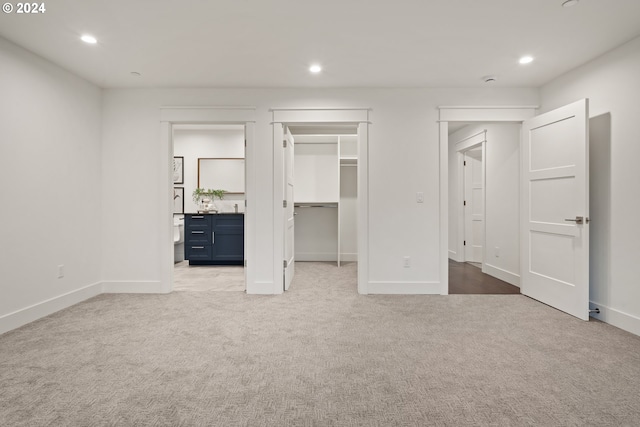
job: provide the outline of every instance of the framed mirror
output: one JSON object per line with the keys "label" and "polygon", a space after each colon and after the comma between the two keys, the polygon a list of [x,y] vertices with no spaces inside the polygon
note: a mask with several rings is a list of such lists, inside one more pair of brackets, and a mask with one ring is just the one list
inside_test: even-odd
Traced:
{"label": "framed mirror", "polygon": [[213,189],[221,189],[230,194],[244,194],[245,190],[245,158],[198,158],[198,188]]}

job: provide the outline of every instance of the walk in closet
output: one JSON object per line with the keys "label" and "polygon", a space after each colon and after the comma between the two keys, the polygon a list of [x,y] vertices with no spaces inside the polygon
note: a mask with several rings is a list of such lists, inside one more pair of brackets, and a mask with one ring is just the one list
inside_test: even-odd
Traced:
{"label": "walk in closet", "polygon": [[294,196],[295,220],[295,260],[300,261],[325,261],[336,262],[339,267],[342,262],[357,262],[357,134],[353,134],[294,134],[294,171],[295,189]]}

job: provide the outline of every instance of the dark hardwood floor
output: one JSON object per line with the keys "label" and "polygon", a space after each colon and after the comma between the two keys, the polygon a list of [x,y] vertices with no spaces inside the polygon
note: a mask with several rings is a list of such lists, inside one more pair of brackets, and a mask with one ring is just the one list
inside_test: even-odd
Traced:
{"label": "dark hardwood floor", "polygon": [[483,273],[480,268],[467,263],[461,263],[449,260],[449,294],[520,294],[519,288],[496,278]]}

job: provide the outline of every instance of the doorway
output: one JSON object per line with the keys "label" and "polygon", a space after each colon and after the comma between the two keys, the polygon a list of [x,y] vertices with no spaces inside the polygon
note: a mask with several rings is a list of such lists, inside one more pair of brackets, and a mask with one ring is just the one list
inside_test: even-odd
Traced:
{"label": "doorway", "polygon": [[[449,122],[472,121],[522,122],[521,146],[521,170],[518,182],[520,189],[520,223],[518,229],[521,239],[519,246],[521,288],[523,294],[583,320],[589,320],[589,175],[588,160],[589,148],[588,133],[589,99],[583,99],[539,115],[535,114],[535,107],[440,107],[440,142],[441,224],[448,224],[449,204],[448,156],[449,148]],[[448,230],[441,228],[441,253],[445,255],[441,261],[442,293],[449,294],[448,259]],[[497,247],[495,254],[503,253]]]}
{"label": "doorway", "polygon": [[449,293],[486,294],[519,294],[519,150],[520,124],[480,123],[452,123],[449,133],[449,212],[451,220],[449,224]]}
{"label": "doorway", "polygon": [[[293,196],[289,194],[287,159],[291,158],[286,153],[287,144],[285,135],[288,129],[297,129],[298,134],[305,133],[309,135],[320,132],[320,134],[341,134],[330,129],[349,127],[355,130],[355,143],[358,165],[355,171],[358,198],[355,202],[357,225],[357,252],[356,256],[358,292],[362,294],[367,293],[367,242],[368,232],[367,203],[368,185],[367,166],[369,110],[365,109],[326,110],[318,109],[296,109],[294,110],[273,110],[274,158],[274,204],[276,208],[274,214],[274,223],[275,235],[280,237],[276,242],[274,253],[274,269],[282,272],[279,293],[289,287],[293,275],[288,273],[288,269],[293,269],[296,259],[289,256],[295,253],[295,230],[293,238],[287,233],[294,212],[287,211],[287,207],[295,203],[295,188]],[[340,155],[336,152],[336,166],[339,170]],[[340,261],[341,251],[337,248],[337,261]],[[317,201],[329,205],[332,200]],[[357,160],[344,158],[344,162]],[[339,237],[336,245],[341,245]],[[339,206],[339,198],[335,204]],[[300,128],[305,128],[304,133]]]}
{"label": "doorway", "polygon": [[[245,291],[243,220],[245,209],[245,126],[240,124],[177,124],[172,127],[174,170],[174,290],[198,292],[205,291]],[[205,234],[201,221],[211,222]],[[203,240],[202,235],[211,240]]]}
{"label": "doorway", "polygon": [[[162,245],[159,252],[160,262],[160,292],[167,293],[173,291],[175,250],[174,245],[174,227],[173,212],[175,204],[173,170],[174,162],[173,127],[181,125],[241,125],[244,129],[245,162],[244,173],[245,202],[243,250],[244,254],[243,271],[245,288],[248,293],[256,293],[255,266],[250,262],[255,256],[255,235],[252,231],[255,223],[255,206],[254,159],[255,107],[161,107],[160,112],[160,141],[162,152],[162,157],[166,163],[161,178],[164,183],[166,191],[161,191],[162,207],[160,215],[161,219],[161,226],[158,231],[159,241],[167,243]],[[184,194],[185,199],[192,195]]]}

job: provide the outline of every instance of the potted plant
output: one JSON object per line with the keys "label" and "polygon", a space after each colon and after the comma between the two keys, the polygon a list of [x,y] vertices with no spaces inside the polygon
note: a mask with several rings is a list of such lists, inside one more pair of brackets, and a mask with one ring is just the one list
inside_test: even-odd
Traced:
{"label": "potted plant", "polygon": [[200,206],[200,211],[208,212],[212,211],[216,211],[213,207],[213,202],[217,197],[220,201],[224,198],[225,190],[217,189],[218,190],[201,188],[197,188],[193,191],[192,196],[194,203]]}

